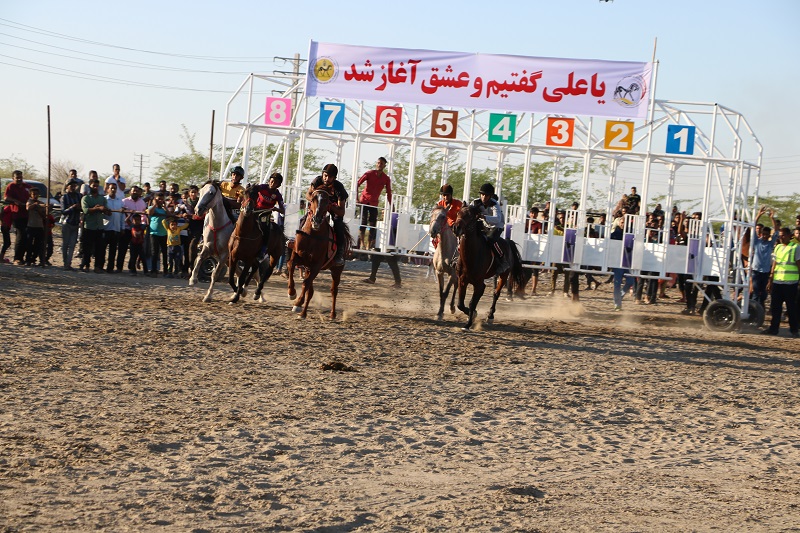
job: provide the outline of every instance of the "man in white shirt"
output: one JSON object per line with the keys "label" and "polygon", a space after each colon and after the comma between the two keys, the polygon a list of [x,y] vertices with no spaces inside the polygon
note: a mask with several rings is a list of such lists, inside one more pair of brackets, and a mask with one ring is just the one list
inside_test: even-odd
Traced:
{"label": "man in white shirt", "polygon": [[126,255],[130,244],[131,236],[131,228],[126,216],[132,213],[139,213],[144,221],[146,219],[145,212],[147,208],[147,204],[142,198],[142,189],[137,186],[130,187],[130,196],[122,199],[122,203],[123,215],[126,219],[120,237],[116,259],[116,271],[121,272],[123,268]]}
{"label": "man in white shirt", "polygon": [[117,195],[120,199],[125,197],[126,193],[126,182],[125,178],[120,175],[120,168],[119,164],[114,164],[112,168],[113,174],[105,180],[105,189],[108,194],[108,186],[113,183],[117,185]]}
{"label": "man in white shirt", "polygon": [[106,195],[107,207],[111,212],[105,216],[104,229],[105,246],[108,258],[106,270],[109,273],[114,273],[114,268],[120,236],[124,225],[124,215],[122,212],[122,199],[117,196],[117,186],[113,182],[107,185],[108,194]]}

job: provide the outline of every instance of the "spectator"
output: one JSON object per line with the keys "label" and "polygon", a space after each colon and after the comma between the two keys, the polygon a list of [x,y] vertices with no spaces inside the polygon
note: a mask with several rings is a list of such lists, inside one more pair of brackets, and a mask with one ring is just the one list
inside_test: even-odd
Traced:
{"label": "spectator", "polygon": [[38,259],[40,268],[45,266],[45,238],[46,208],[39,200],[39,190],[35,187],[29,188],[29,198],[26,205],[28,217],[26,232],[27,243],[26,248],[26,265],[30,266],[35,264],[36,259]]}
{"label": "spectator", "polygon": [[[388,161],[383,157],[379,157],[376,162],[375,169],[367,171],[358,179],[356,193],[362,184],[367,183],[358,200],[361,205],[361,225],[359,231],[359,247],[363,249],[374,248],[377,231],[376,227],[380,195],[385,187],[387,207],[391,204],[392,200],[391,182],[390,178],[384,171]],[[365,238],[368,232],[370,237]]]}
{"label": "spectator", "polygon": [[766,306],[767,290],[772,263],[772,256],[777,239],[778,234],[772,235],[772,230],[767,227],[762,227],[760,234],[753,244],[753,254],[752,269],[750,283],[752,298],[763,306]]}
{"label": "spectator", "polygon": [[187,198],[185,202],[187,214],[189,215],[189,222],[188,232],[189,240],[185,254],[187,273],[191,271],[196,260],[199,243],[202,239],[203,223],[203,218],[196,214],[196,207],[199,200],[199,190],[196,185],[192,185],[189,189]]}
{"label": "spectator", "polygon": [[129,243],[130,253],[130,257],[128,263],[128,268],[131,276],[137,276],[137,262],[141,260],[144,274],[148,275],[148,268],[146,259],[143,255],[144,251],[144,246],[146,235],[146,225],[142,223],[142,215],[138,213],[131,213],[126,218],[126,224],[130,229],[130,239]]}
{"label": "spectator", "polygon": [[23,171],[15,170],[12,174],[12,182],[7,185],[4,194],[4,200],[10,205],[12,224],[15,230],[14,265],[24,265],[26,252],[28,215],[27,210],[27,204],[29,197],[29,186],[23,182]]}
{"label": "spectator", "polygon": [[401,288],[401,278],[398,264],[397,257],[393,255],[385,256],[378,254],[373,254],[371,257],[371,273],[369,277],[362,280],[366,283],[371,284],[375,284],[380,264],[385,260],[389,265],[395,281],[393,288]]}
{"label": "spectator", "polygon": [[[112,182],[106,185],[107,196],[106,197],[108,213],[105,217],[104,224],[104,245],[107,251],[108,262],[107,262],[106,271],[111,274],[115,272],[115,264],[117,256],[117,252],[124,226],[123,200],[117,196],[118,191],[116,183]],[[116,272],[122,272],[120,267]]]}
{"label": "spectator", "polygon": [[113,173],[105,181],[105,191],[108,195],[108,188],[110,184],[115,184],[117,187],[117,191],[116,195],[120,200],[125,197],[126,193],[126,182],[125,178],[120,175],[120,167],[118,164],[114,164],[112,168]]}
{"label": "spectator", "polygon": [[105,257],[104,242],[104,215],[109,214],[106,197],[99,194],[100,184],[98,178],[92,178],[89,183],[89,195],[82,197],[81,204],[84,215],[84,225],[82,233],[83,253],[80,270],[88,272],[92,257],[94,257],[94,273],[104,273],[103,266]]}
{"label": "spectator", "polygon": [[66,192],[62,196],[61,200],[62,214],[62,223],[61,227],[62,239],[62,260],[64,270],[73,271],[72,262],[79,232],[81,213],[81,201],[82,195],[77,192],[78,186],[78,182],[76,178],[70,178],[66,185]]}
{"label": "spectator", "polygon": [[791,233],[789,228],[781,228],[779,242],[774,249],[770,275],[767,287],[771,295],[771,303],[770,307],[771,319],[769,327],[761,333],[769,335],[778,335],[783,305],[786,304],[790,330],[791,335],[796,338],[800,335],[800,330],[798,326],[797,305],[797,292],[800,279],[800,258],[797,253],[797,245],[791,242]]}
{"label": "spectator", "polygon": [[10,231],[13,226],[13,221],[12,204],[3,205],[2,211],[0,214],[0,230],[2,230],[2,239],[3,237],[2,249],[0,252],[0,263],[10,263],[10,260],[5,257],[7,251],[11,244]]}
{"label": "spectator", "polygon": [[142,199],[145,203],[149,205],[152,201],[154,193],[151,189],[151,185],[148,181],[143,184],[142,195]]}
{"label": "spectator", "polygon": [[639,213],[641,201],[641,197],[637,192],[637,188],[632,186],[631,192],[628,196],[628,204],[629,212],[633,214]]}
{"label": "spectator", "polygon": [[158,191],[155,195],[153,203],[148,209],[147,214],[150,220],[149,227],[152,253],[150,277],[158,277],[159,263],[163,269],[163,275],[167,274],[168,259],[167,252],[167,231],[163,224],[169,213],[166,207],[164,192]]}
{"label": "spectator", "polygon": [[[125,258],[130,246],[131,233],[130,218],[125,216],[124,225],[120,234],[119,244],[117,248],[116,263],[116,271],[121,272],[125,263]],[[130,196],[122,199],[122,208],[123,214],[136,212],[143,214],[147,208],[145,201],[141,197],[142,189],[137,186],[130,187]]]}
{"label": "spectator", "polygon": [[94,170],[90,170],[88,174],[88,178],[86,182],[81,183],[79,191],[82,197],[90,195],[90,187],[89,183],[92,179],[96,179],[99,181],[98,173]]}
{"label": "spectator", "polygon": [[165,278],[172,278],[176,275],[180,276],[183,270],[182,262],[183,260],[183,248],[181,244],[181,232],[189,227],[187,222],[179,223],[177,218],[172,217],[162,220],[162,225],[166,231],[166,243],[168,255],[168,265],[165,269]]}
{"label": "spectator", "polygon": [[542,234],[542,223],[539,219],[539,208],[536,206],[532,206],[529,212],[529,215],[526,221],[525,233],[534,234]]}

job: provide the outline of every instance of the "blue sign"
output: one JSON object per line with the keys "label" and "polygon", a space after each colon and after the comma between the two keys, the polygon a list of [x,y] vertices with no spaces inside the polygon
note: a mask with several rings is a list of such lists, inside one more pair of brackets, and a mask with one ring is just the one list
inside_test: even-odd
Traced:
{"label": "blue sign", "polygon": [[320,112],[319,129],[329,130],[343,131],[345,123],[345,103],[327,102],[320,102]]}
{"label": "blue sign", "polygon": [[692,155],[694,150],[696,128],[694,126],[682,125],[668,125],[667,133],[666,152],[671,154]]}

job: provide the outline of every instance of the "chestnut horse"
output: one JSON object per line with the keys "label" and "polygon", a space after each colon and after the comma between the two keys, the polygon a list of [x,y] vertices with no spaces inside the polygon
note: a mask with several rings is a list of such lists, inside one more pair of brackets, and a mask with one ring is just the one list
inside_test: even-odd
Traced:
{"label": "chestnut horse", "polygon": [[[267,247],[269,261],[258,262],[258,257],[263,246],[263,240],[264,236],[258,224],[259,217],[271,217],[271,210],[261,210],[257,212],[254,208],[258,194],[254,188],[248,187],[245,193],[246,197],[242,205],[240,214],[229,242],[229,249],[228,262],[229,276],[228,281],[234,292],[229,303],[236,303],[245,293],[245,289],[257,271],[260,276],[254,296],[254,300],[259,300],[262,294],[263,286],[272,274],[277,263],[283,255],[285,247],[285,238],[280,227],[270,220],[269,240]],[[234,282],[234,277],[237,273],[237,266],[240,261],[243,267],[238,274],[238,281]]]}
{"label": "chestnut horse", "polygon": [[[458,246],[457,239],[448,222],[446,208],[437,205],[432,212],[429,228],[429,234],[432,239],[439,237],[439,242],[434,252],[432,265],[437,276],[440,300],[440,305],[437,315],[438,320],[443,319],[445,304],[452,286],[453,291],[450,303],[450,312],[455,314],[456,278],[456,266],[454,262],[455,253]],[[447,279],[445,286],[445,275]]]}
{"label": "chestnut horse", "polygon": [[[503,239],[499,241],[503,246],[503,251],[511,267],[501,274],[496,274],[497,262],[491,250],[491,245],[483,235],[481,221],[482,215],[478,207],[466,204],[459,213],[453,227],[455,234],[459,236],[458,283],[458,309],[468,315],[468,323],[462,328],[465,332],[472,326],[476,315],[476,307],[485,289],[485,279],[497,276],[491,309],[487,317],[487,323],[493,322],[496,303],[504,285],[508,283],[509,294],[519,287],[524,287],[524,273],[517,244],[509,239]],[[467,285],[473,285],[473,293],[468,309],[464,304]]]}
{"label": "chestnut horse", "polygon": [[[330,318],[336,319],[336,299],[344,265],[335,266],[334,230],[328,220],[329,194],[320,188],[312,193],[312,199],[309,203],[309,209],[301,228],[297,230],[290,260],[287,265],[288,271],[288,298],[295,298],[294,269],[299,267],[303,273],[302,291],[293,304],[293,311],[299,312],[301,318],[306,318],[308,306],[314,294],[313,282],[321,270],[330,270],[332,278],[331,293],[332,300]],[[349,230],[345,224],[345,258],[352,246]]]}

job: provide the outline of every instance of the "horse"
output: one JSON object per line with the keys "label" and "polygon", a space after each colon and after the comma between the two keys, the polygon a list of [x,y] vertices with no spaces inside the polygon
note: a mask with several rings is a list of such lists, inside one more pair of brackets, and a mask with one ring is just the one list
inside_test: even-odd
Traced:
{"label": "horse", "polygon": [[228,244],[231,235],[234,229],[234,219],[230,208],[225,201],[221,192],[218,181],[209,181],[200,189],[196,213],[202,217],[206,212],[203,229],[203,242],[202,247],[196,259],[189,282],[189,286],[194,286],[197,282],[198,274],[204,261],[209,257],[213,257],[218,261],[211,275],[209,288],[202,302],[210,302],[215,282],[221,278],[227,268]]}
{"label": "horse", "polygon": [[[269,261],[258,262],[258,257],[263,246],[263,234],[258,224],[258,217],[263,216],[271,217],[271,210],[256,211],[254,207],[257,197],[257,192],[255,188],[249,187],[233,232],[229,241],[229,249],[228,262],[229,276],[228,281],[235,294],[231,298],[230,303],[236,303],[245,293],[245,288],[258,271],[259,279],[253,300],[260,300],[264,284],[272,274],[277,263],[284,253],[285,239],[281,228],[270,220],[269,240],[267,246]],[[237,266],[241,260],[243,266],[235,283],[234,279],[237,273]]]}
{"label": "horse", "polygon": [[[336,299],[344,265],[334,265],[335,250],[333,229],[327,219],[329,200],[329,194],[320,188],[312,192],[313,199],[309,202],[309,212],[306,216],[301,228],[297,230],[290,260],[287,265],[288,271],[288,296],[295,299],[294,270],[297,266],[304,271],[301,294],[293,301],[293,312],[299,312],[301,318],[306,318],[308,306],[314,294],[313,282],[321,270],[330,270],[332,278],[331,293],[332,300],[330,318],[336,319]],[[349,231],[345,224],[344,253],[346,257],[352,247],[352,242]]]}
{"label": "horse", "polygon": [[[450,310],[451,314],[455,313],[456,281],[456,266],[453,262],[458,245],[457,239],[448,222],[446,208],[438,206],[432,211],[429,228],[429,234],[432,239],[439,237],[439,243],[434,252],[432,264],[437,276],[439,290],[440,306],[437,315],[438,320],[443,319],[444,309],[451,287],[453,291],[450,303]],[[447,275],[447,283],[445,286],[445,275]]]}
{"label": "horse", "polygon": [[[496,303],[503,288],[507,282],[509,294],[518,288],[524,287],[524,274],[520,254],[516,243],[506,238],[498,242],[504,243],[503,250],[511,267],[501,274],[496,273],[497,264],[491,249],[491,245],[484,236],[479,221],[482,217],[479,208],[471,205],[465,205],[459,212],[453,228],[455,234],[459,236],[458,285],[458,309],[468,315],[468,322],[462,329],[467,332],[473,324],[476,314],[476,307],[485,289],[484,280],[494,276],[498,278],[496,284],[491,308],[487,318],[487,323],[493,322]],[[467,285],[473,285],[473,293],[468,309],[464,304]]]}

